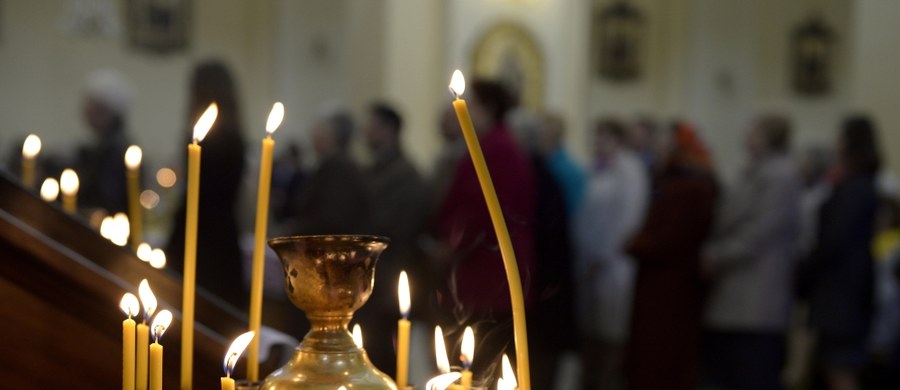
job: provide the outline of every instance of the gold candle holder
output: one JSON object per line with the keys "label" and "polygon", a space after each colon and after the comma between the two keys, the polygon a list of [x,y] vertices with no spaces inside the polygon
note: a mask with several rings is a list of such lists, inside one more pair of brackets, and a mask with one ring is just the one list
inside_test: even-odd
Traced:
{"label": "gold candle holder", "polygon": [[375,265],[379,256],[387,247],[388,239],[383,237],[348,235],[328,236],[297,236],[271,239],[269,243],[281,259],[285,274],[285,289],[292,303],[306,313],[312,328],[297,348],[293,357],[288,363],[267,377],[260,388],[267,390],[305,389],[333,390],[343,386],[349,389],[397,389],[396,384],[386,375],[375,368],[368,358],[364,350],[356,346],[348,329],[353,313],[367,301],[373,289]]}

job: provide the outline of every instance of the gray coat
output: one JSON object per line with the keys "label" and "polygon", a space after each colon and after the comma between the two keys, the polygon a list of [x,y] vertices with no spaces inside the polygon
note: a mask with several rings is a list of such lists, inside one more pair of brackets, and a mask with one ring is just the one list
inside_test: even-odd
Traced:
{"label": "gray coat", "polygon": [[794,164],[788,156],[772,155],[764,158],[744,175],[721,206],[713,238],[704,250],[704,254],[712,262],[713,280],[705,314],[705,322],[708,328],[723,331],[784,332],[787,326],[792,299],[794,259],[799,232],[800,216],[801,182]]}

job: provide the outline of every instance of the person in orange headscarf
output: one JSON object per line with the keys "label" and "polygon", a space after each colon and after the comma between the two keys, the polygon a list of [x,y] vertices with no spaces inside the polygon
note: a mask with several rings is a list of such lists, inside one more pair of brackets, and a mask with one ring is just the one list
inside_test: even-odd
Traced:
{"label": "person in orange headscarf", "polygon": [[626,377],[630,389],[694,389],[698,378],[699,342],[703,289],[700,271],[700,250],[712,228],[718,189],[712,170],[710,155],[694,130],[684,123],[676,123],[671,134],[671,141],[654,181],[654,190],[644,224],[631,240],[627,249],[638,266],[634,295],[630,339],[626,356]]}

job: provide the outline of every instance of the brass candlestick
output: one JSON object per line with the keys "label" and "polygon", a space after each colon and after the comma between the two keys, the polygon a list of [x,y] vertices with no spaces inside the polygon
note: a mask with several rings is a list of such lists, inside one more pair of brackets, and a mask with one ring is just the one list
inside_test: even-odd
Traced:
{"label": "brass candlestick", "polygon": [[291,361],[267,377],[260,388],[266,390],[305,389],[335,390],[344,385],[348,389],[385,389],[396,390],[396,384],[371,364],[364,350],[356,346],[347,328],[354,312],[367,301],[373,288],[375,265],[378,257],[387,246],[388,238],[372,236],[337,235],[333,236],[297,236],[271,239],[269,243],[281,259],[285,273],[285,287],[290,300],[307,315],[312,328],[297,348]]}

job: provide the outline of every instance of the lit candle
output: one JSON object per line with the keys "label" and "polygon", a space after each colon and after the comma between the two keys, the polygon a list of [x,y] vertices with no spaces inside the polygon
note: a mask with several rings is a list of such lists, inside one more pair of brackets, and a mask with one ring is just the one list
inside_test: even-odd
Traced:
{"label": "lit candle", "polygon": [[352,332],[352,337],[355,344],[359,349],[363,349],[364,348],[364,344],[363,339],[361,328],[359,324],[355,324],[353,327]]}
{"label": "lit candle", "polygon": [[60,179],[60,187],[62,194],[62,199],[63,207],[66,212],[73,213],[77,211],[77,193],[80,185],[78,176],[74,170],[70,169],[65,169],[62,173]]}
{"label": "lit candle", "polygon": [[[150,245],[146,243],[140,243],[136,250],[136,256],[141,260],[145,262],[149,262],[151,258],[152,253],[152,249]],[[101,230],[103,225],[101,224]],[[101,235],[103,234],[101,231]]]}
{"label": "lit candle", "polygon": [[151,251],[149,263],[153,268],[160,269],[164,268],[167,262],[166,256],[164,251],[160,248],[156,248]]}
{"label": "lit candle", "polygon": [[22,164],[21,168],[22,172],[22,181],[26,188],[33,188],[35,184],[35,160],[41,149],[42,145],[40,138],[33,134],[29,134],[25,139],[22,150]]}
{"label": "lit candle", "polygon": [[445,374],[450,372],[450,366],[445,344],[442,330],[440,326],[436,326],[434,332],[435,357],[437,367],[440,373]]}
{"label": "lit candle", "polygon": [[112,240],[115,234],[115,223],[113,217],[109,216],[105,216],[101,222],[99,231],[101,236],[109,240]]}
{"label": "lit candle", "polygon": [[162,310],[155,317],[151,327],[154,338],[154,342],[150,347],[150,390],[162,390],[163,376],[163,346],[159,344],[159,340],[165,331],[171,324],[173,316],[169,310]]}
{"label": "lit candle", "polygon": [[148,360],[149,330],[147,322],[153,315],[157,307],[157,300],[150,287],[146,279],[143,279],[139,285],[138,293],[143,307],[143,316],[142,323],[137,325],[136,386],[137,390],[146,390],[148,381]]}
{"label": "lit candle", "polygon": [[[502,364],[501,362],[502,370],[501,379],[506,389],[511,390],[515,390],[518,386],[515,374],[510,363],[508,356],[504,353],[502,356]],[[501,383],[498,380],[498,390],[500,390]]]}
{"label": "lit candle", "polygon": [[123,356],[123,390],[133,390],[135,387],[135,321],[131,318],[138,314],[140,306],[137,297],[130,293],[125,293],[120,302],[120,308],[127,316],[122,325],[122,332],[123,346],[122,350]]}
{"label": "lit candle", "polygon": [[132,246],[135,251],[142,240],[142,211],[139,200],[140,192],[140,168],[142,157],[142,151],[140,147],[133,145],[126,150],[124,159],[127,170],[128,213],[130,221],[131,233],[131,241]]}
{"label": "lit candle", "polygon": [[398,321],[397,354],[396,380],[398,388],[405,388],[408,384],[408,364],[410,336],[410,326],[409,316],[411,304],[408,277],[406,271],[401,271],[398,283],[398,296],[400,313],[401,317]]}
{"label": "lit candle", "polygon": [[472,382],[472,374],[471,370],[474,353],[474,334],[473,330],[470,326],[466,326],[464,333],[461,348],[461,359],[463,367],[463,370],[461,374],[460,384],[462,385],[463,390],[471,390]]}
{"label": "lit candle", "polygon": [[249,331],[242,334],[235,339],[231,345],[225,356],[223,366],[225,376],[221,378],[221,390],[235,390],[235,381],[231,376],[236,363],[240,356],[254,338],[255,332]]}
{"label": "lit candle", "polygon": [[54,178],[46,178],[41,187],[40,191],[41,197],[44,201],[49,202],[55,202],[59,194],[59,185],[58,181]]}
{"label": "lit candle", "polygon": [[186,210],[185,245],[183,283],[183,299],[182,312],[183,316],[181,362],[181,389],[193,389],[192,378],[194,315],[196,272],[197,226],[199,204],[199,188],[201,149],[199,144],[206,135],[215,121],[218,111],[217,106],[213,102],[198,120],[193,130],[193,142],[188,145],[188,180]]}
{"label": "lit candle", "polygon": [[513,313],[514,337],[518,367],[520,376],[519,381],[522,390],[530,390],[530,384],[525,307],[520,276],[512,243],[492,181],[465,100],[460,98],[465,88],[465,81],[461,72],[457,69],[453,74],[450,85],[450,89],[454,97],[453,105],[485,199],[497,238],[507,276]]}
{"label": "lit candle", "polygon": [[425,390],[445,390],[451,386],[455,382],[460,378],[461,374],[457,372],[452,372],[450,373],[445,373],[433,378],[426,383]]}
{"label": "lit candle", "polygon": [[130,226],[128,216],[124,213],[115,213],[112,219],[113,220],[112,224],[113,228],[110,231],[110,240],[118,246],[126,246],[128,243],[128,239],[130,235]]}
{"label": "lit candle", "polygon": [[[258,196],[257,201],[255,235],[252,263],[250,308],[249,317],[250,330],[258,333],[260,330],[263,293],[263,284],[265,257],[265,245],[270,194],[274,141],[271,134],[280,126],[284,116],[284,108],[282,103],[276,102],[270,112],[266,126],[267,135],[262,141],[262,147],[258,186]],[[259,340],[255,338],[251,342],[250,349],[248,353],[247,372],[248,380],[254,382],[258,380],[259,370]]]}

